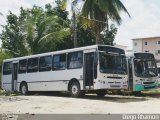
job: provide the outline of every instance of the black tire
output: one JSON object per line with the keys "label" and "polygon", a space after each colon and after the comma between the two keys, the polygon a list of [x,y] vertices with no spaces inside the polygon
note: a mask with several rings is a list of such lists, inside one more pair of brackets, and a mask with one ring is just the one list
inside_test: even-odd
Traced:
{"label": "black tire", "polygon": [[100,97],[104,97],[106,94],[107,93],[106,90],[98,90],[97,92],[97,96]]}
{"label": "black tire", "polygon": [[22,95],[27,95],[28,93],[28,88],[27,83],[22,83],[20,89]]}
{"label": "black tire", "polygon": [[70,93],[71,97],[77,98],[82,97],[84,96],[84,92],[80,90],[80,86],[78,82],[72,82],[70,86]]}
{"label": "black tire", "polygon": [[137,96],[141,96],[142,94],[142,92],[140,91],[135,91],[137,92],[132,92],[133,95]]}

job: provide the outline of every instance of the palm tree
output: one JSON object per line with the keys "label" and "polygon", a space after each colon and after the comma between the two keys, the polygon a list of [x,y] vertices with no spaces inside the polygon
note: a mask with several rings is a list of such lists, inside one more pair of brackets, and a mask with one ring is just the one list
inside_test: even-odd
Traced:
{"label": "palm tree", "polygon": [[120,11],[122,11],[128,14],[129,18],[130,16],[130,15],[125,7],[120,0],[85,0],[85,2],[82,9],[82,17],[81,15],[84,25],[93,28],[96,34],[96,44],[100,43],[99,42],[100,36],[100,34],[106,26],[108,31],[109,29],[108,19],[109,19],[114,22],[115,22],[119,25],[121,24],[122,20],[121,16],[120,15]]}
{"label": "palm tree", "polygon": [[[60,19],[62,22],[62,19],[55,15],[49,16],[47,16],[44,12],[42,8],[34,6],[35,7],[31,10],[33,11],[28,12],[27,18],[24,27],[25,25],[26,36],[26,40],[28,44],[29,52],[31,54],[35,54],[43,52],[47,52],[50,49],[47,47],[51,47],[51,43],[56,42],[60,42],[63,38],[69,34],[69,30],[65,28],[61,25],[59,23]],[[46,49],[47,51],[45,51]]]}

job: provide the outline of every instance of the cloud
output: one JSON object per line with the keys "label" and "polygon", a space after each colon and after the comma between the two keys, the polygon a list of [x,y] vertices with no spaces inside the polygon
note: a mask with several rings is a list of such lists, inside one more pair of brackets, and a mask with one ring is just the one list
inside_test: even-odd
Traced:
{"label": "cloud", "polygon": [[[0,12],[4,15],[2,16],[0,16],[0,34],[2,30],[3,29],[1,25],[5,25],[6,23],[6,17],[9,13],[9,11],[10,11],[15,14],[18,15],[20,11],[20,7],[23,6],[23,8],[30,8],[33,6],[31,5],[24,0],[5,0],[3,1],[1,0],[0,8]],[[0,47],[1,45],[1,40],[0,42]]]}
{"label": "cloud", "polygon": [[146,0],[131,0],[133,1],[126,0],[122,0],[125,2],[123,2],[125,6],[131,15],[131,19],[129,19],[127,15],[122,14],[123,21],[122,25],[118,28],[118,32],[116,38],[116,43],[123,45],[128,45],[130,50],[132,47],[132,40],[130,39],[144,37],[149,37],[160,36],[160,29],[159,24],[160,26],[160,20],[159,22],[160,16],[159,8],[160,3],[153,2],[147,3]]}
{"label": "cloud", "polygon": [[23,6],[25,8],[31,8],[31,5],[26,2],[24,1],[26,0],[3,0],[5,1],[1,2],[0,7],[0,11],[3,15],[4,16],[0,16],[0,25],[5,25],[6,23],[6,17],[9,13],[9,11],[10,11],[15,14],[18,15],[20,11],[20,7]]}
{"label": "cloud", "polygon": [[55,1],[56,0],[24,0],[29,2],[28,3],[32,4],[30,5],[35,5],[40,6],[44,8],[46,4],[50,3],[51,4],[53,5]]}
{"label": "cloud", "polygon": [[[160,26],[159,28],[160,23],[159,18],[160,20],[160,9],[159,11],[160,1],[158,0],[121,0],[131,15],[131,20],[126,14],[122,14],[122,18],[123,20],[122,25],[118,27],[118,33],[117,33],[115,41],[117,44],[129,46],[129,49],[133,48],[132,47],[132,40],[130,40],[134,38],[145,37],[149,37],[160,36]],[[2,0],[1,1],[0,8],[0,12],[3,13],[4,16],[0,16],[0,25],[5,25],[6,23],[6,15],[10,14],[8,12],[9,10],[18,15],[20,10],[21,5],[22,6],[25,8],[30,8],[34,5],[40,6],[44,8],[45,4],[49,3],[53,5],[54,5],[54,0],[4,0],[2,3]],[[0,27],[0,34],[2,30],[2,27]],[[68,6],[67,10],[68,8],[69,12],[70,6]],[[71,2],[68,2],[69,5]],[[71,0],[67,0],[69,1]]]}

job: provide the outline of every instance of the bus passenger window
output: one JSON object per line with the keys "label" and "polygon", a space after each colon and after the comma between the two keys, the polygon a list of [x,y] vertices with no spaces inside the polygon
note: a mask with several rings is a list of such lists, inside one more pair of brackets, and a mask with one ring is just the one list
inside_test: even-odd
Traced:
{"label": "bus passenger window", "polygon": [[37,72],[38,70],[38,58],[30,58],[29,60],[28,58],[27,71],[28,73],[33,72]]}
{"label": "bus passenger window", "polygon": [[83,52],[72,52],[74,53],[69,53],[67,59],[68,63],[67,64],[67,68],[70,69],[74,69],[81,68],[83,64]]}
{"label": "bus passenger window", "polygon": [[26,73],[26,68],[27,60],[20,60],[19,63],[19,73]]}
{"label": "bus passenger window", "polygon": [[52,60],[52,56],[47,56],[43,57],[40,57],[39,62],[39,70],[40,72],[45,71],[50,71],[51,70]]}
{"label": "bus passenger window", "polygon": [[66,69],[66,54],[62,54],[60,55],[54,55],[53,58],[53,70],[62,70]]}
{"label": "bus passenger window", "polygon": [[3,66],[3,75],[7,75],[11,74],[12,69],[12,65],[11,62],[5,62]]}

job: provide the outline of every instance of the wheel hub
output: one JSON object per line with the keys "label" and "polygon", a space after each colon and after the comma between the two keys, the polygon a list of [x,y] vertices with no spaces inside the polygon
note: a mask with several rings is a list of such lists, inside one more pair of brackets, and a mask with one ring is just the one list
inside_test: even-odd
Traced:
{"label": "wheel hub", "polygon": [[78,89],[76,85],[73,85],[72,88],[72,92],[73,94],[77,94],[78,93]]}
{"label": "wheel hub", "polygon": [[22,86],[22,93],[25,94],[27,90],[25,86]]}

